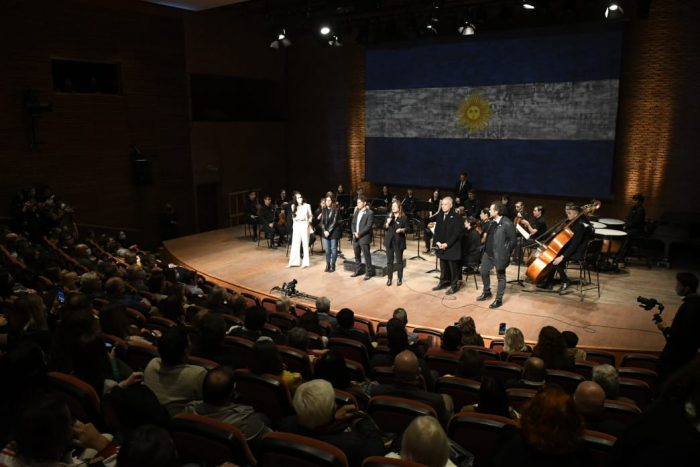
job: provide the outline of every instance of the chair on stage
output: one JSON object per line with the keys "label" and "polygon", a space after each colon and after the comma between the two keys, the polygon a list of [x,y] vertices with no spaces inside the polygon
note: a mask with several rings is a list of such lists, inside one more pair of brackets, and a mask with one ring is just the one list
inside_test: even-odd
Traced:
{"label": "chair on stage", "polygon": [[[603,246],[603,239],[598,238],[594,238],[587,243],[582,259],[578,260],[571,260],[567,262],[566,268],[575,267],[579,268],[579,279],[577,288],[579,292],[581,302],[584,298],[584,291],[592,289],[597,289],[598,293],[598,297],[600,297],[600,287],[599,270],[598,266]],[[594,271],[596,275],[596,283],[592,283],[591,271]]]}

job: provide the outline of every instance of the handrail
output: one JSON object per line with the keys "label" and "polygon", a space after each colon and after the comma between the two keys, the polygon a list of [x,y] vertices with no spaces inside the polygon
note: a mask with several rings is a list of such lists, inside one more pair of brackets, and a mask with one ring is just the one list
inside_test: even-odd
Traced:
{"label": "handrail", "polygon": [[[228,193],[229,228],[233,226],[233,218],[237,219],[237,223],[234,225],[240,225],[242,216],[244,216],[244,212],[240,210],[243,203],[245,203],[245,198],[251,191],[260,192],[260,188],[252,188],[254,189],[232,192]],[[242,199],[241,203],[238,202]]]}

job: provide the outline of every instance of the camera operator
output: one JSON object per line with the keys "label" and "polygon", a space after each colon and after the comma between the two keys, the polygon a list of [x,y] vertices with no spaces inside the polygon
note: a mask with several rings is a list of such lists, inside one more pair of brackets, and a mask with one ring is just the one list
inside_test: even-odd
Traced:
{"label": "camera operator", "polygon": [[670,327],[661,320],[656,324],[658,328],[664,335],[666,342],[657,367],[657,372],[659,376],[659,381],[663,381],[686,364],[690,362],[697,353],[700,346],[700,305],[700,297],[697,293],[698,278],[690,272],[682,272],[677,274],[676,293],[683,298],[683,303],[676,314]]}

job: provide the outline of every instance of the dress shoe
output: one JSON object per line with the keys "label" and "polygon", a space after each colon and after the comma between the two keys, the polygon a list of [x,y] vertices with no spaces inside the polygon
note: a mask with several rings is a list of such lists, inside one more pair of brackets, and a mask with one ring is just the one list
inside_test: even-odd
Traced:
{"label": "dress shoe", "polygon": [[476,298],[477,301],[484,301],[492,297],[492,293],[490,292],[485,292],[487,291],[483,292],[482,293],[479,297]]}
{"label": "dress shoe", "polygon": [[277,247],[274,243],[271,243],[269,246],[270,249],[275,249],[276,251]]}
{"label": "dress shoe", "polygon": [[358,269],[350,276],[352,277],[356,277],[360,275],[361,275],[361,273],[359,269]]}
{"label": "dress shoe", "polygon": [[440,282],[438,285],[432,288],[433,291],[437,291],[447,286],[450,283],[446,283]]}
{"label": "dress shoe", "polygon": [[546,281],[537,285],[537,288],[541,289],[552,290],[553,287],[551,282]]}
{"label": "dress shoe", "polygon": [[451,287],[446,293],[447,295],[451,295],[457,292],[458,289],[455,287]]}
{"label": "dress shoe", "polygon": [[425,254],[429,254],[431,251],[430,249],[426,249],[422,252]]}
{"label": "dress shoe", "polygon": [[332,263],[331,266],[331,268],[329,272],[335,272],[336,268],[336,267],[335,263]]}
{"label": "dress shoe", "polygon": [[497,298],[497,299],[494,300],[489,306],[490,309],[494,309],[502,306],[502,300]]}
{"label": "dress shoe", "polygon": [[561,286],[557,292],[560,294],[561,294],[566,290],[568,289],[571,284],[571,282],[569,281],[564,281]]}
{"label": "dress shoe", "polygon": [[368,280],[371,279],[372,275],[371,274],[367,274],[364,276],[364,280]]}
{"label": "dress shoe", "polygon": [[401,278],[397,280],[397,286],[401,286],[402,284],[402,280]]}
{"label": "dress shoe", "polygon": [[330,270],[330,263],[326,263],[326,267],[324,271],[325,272],[329,272]]}
{"label": "dress shoe", "polygon": [[387,281],[387,284],[385,285],[390,286],[392,285],[392,280],[390,277]]}

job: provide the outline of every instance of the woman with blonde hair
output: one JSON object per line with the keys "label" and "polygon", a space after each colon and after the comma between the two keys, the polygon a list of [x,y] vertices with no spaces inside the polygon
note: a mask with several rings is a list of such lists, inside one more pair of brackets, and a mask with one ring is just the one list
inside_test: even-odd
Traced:
{"label": "woman with blonde hair", "polygon": [[447,436],[436,418],[429,416],[422,416],[414,419],[404,432],[402,439],[400,455],[393,452],[386,455],[389,458],[395,458],[417,463],[431,467],[456,467],[454,463],[449,459],[450,447]]}
{"label": "woman with blonde hair", "polygon": [[508,355],[514,352],[531,352],[532,350],[524,341],[524,335],[518,328],[512,327],[513,328],[508,328],[505,334],[504,339],[503,351],[501,353],[501,358],[504,362]]}
{"label": "woman with blonde hair", "polygon": [[477,333],[474,321],[470,316],[463,316],[459,321],[458,325],[462,333],[461,345],[484,346],[484,341],[481,335]]}

